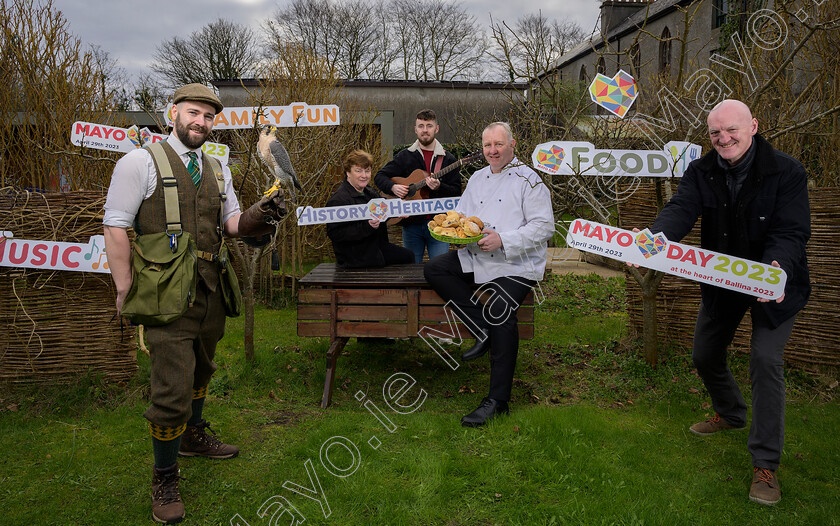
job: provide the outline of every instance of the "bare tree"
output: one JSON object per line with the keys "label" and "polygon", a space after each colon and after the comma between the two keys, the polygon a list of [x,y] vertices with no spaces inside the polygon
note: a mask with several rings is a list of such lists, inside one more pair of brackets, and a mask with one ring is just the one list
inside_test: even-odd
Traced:
{"label": "bare tree", "polygon": [[82,42],[70,33],[68,20],[48,0],[0,1],[0,64],[4,85],[0,92],[0,187],[11,186],[57,189],[61,177],[71,189],[95,189],[107,187],[107,174],[115,157],[105,152],[77,151],[70,143],[70,130],[75,121],[105,122],[114,108],[114,82],[119,75],[114,63],[107,54],[96,48],[85,51]]}
{"label": "bare tree", "polygon": [[269,41],[272,55],[279,55],[288,43],[293,43],[302,46],[319,57],[342,78],[387,78],[393,58],[392,46],[388,42],[388,27],[384,1],[354,0],[346,2],[337,2],[333,0],[294,0],[284,8],[278,8],[273,17],[264,27]]}
{"label": "bare tree", "polygon": [[161,43],[156,49],[151,67],[171,88],[193,82],[208,84],[211,80],[248,77],[254,75],[260,56],[256,34],[250,27],[219,19],[190,34],[187,38],[174,37]]}
{"label": "bare tree", "polygon": [[171,99],[171,94],[165,89],[150,74],[142,74],[133,87],[133,102],[139,110],[153,115],[158,113]]}
{"label": "bare tree", "polygon": [[507,71],[503,72],[510,76],[510,80],[523,80],[530,81],[551,68],[560,57],[582,41],[585,34],[579,24],[568,20],[561,22],[548,19],[541,12],[520,17],[512,28],[506,21],[494,23],[491,18],[491,32],[497,48],[489,54]]}
{"label": "bare tree", "polygon": [[339,78],[391,78],[433,80],[448,80],[476,76],[476,67],[486,48],[486,37],[474,19],[459,3],[440,0],[350,0],[343,2],[335,0],[293,0],[287,7],[278,9],[265,28],[274,56],[288,43],[295,43],[308,49],[337,71]]}
{"label": "bare tree", "polygon": [[482,29],[478,25],[474,16],[468,14],[464,7],[458,2],[447,2],[443,0],[392,0],[390,4],[396,31],[399,39],[399,55],[398,60],[401,64],[400,70],[406,79],[430,80],[449,80],[475,77],[479,75],[477,68],[487,49],[487,40]]}

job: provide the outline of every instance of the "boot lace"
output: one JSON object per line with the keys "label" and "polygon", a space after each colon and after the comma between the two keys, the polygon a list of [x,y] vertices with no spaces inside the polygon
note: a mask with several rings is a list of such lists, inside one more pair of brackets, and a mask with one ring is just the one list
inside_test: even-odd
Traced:
{"label": "boot lace", "polygon": [[774,475],[772,471],[766,468],[758,468],[754,468],[754,473],[757,473],[757,481],[766,483],[769,487],[774,487]]}
{"label": "boot lace", "polygon": [[179,480],[186,480],[180,476],[178,470],[171,473],[159,474],[158,484],[156,486],[152,497],[163,504],[168,504],[174,502],[181,501],[180,497],[178,483]]}
{"label": "boot lace", "polygon": [[[215,431],[210,426],[209,422],[203,420],[195,425],[194,435],[197,440],[210,447],[217,447],[223,445],[221,441],[215,437]],[[210,431],[212,435],[207,433],[205,429]]]}

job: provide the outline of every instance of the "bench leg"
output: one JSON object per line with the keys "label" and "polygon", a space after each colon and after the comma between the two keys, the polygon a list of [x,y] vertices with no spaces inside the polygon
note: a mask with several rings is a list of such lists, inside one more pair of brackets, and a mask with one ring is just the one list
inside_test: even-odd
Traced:
{"label": "bench leg", "polygon": [[327,364],[324,388],[321,407],[326,408],[330,403],[334,385],[336,365],[338,357],[342,351],[349,338],[337,338],[332,341],[329,349],[327,353]]}

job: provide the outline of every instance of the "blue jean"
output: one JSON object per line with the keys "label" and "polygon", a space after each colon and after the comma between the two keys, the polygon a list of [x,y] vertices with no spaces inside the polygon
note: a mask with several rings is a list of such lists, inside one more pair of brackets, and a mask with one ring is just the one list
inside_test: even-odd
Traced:
{"label": "blue jean", "polygon": [[404,225],[402,234],[404,246],[413,252],[415,259],[415,263],[422,263],[424,252],[428,250],[429,259],[446,253],[449,249],[449,244],[432,238],[430,233],[426,224]]}

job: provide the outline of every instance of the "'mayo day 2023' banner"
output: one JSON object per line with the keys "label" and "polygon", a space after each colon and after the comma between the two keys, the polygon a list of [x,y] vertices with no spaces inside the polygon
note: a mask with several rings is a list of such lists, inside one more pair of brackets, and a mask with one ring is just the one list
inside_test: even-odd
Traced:
{"label": "'mayo day 2023' banner", "polygon": [[[141,147],[148,143],[153,143],[166,140],[168,135],[151,132],[146,128],[138,129],[136,125],[127,128],[123,128],[81,121],[77,121],[71,127],[71,143],[77,146],[126,153]],[[202,146],[202,152],[214,157],[224,164],[228,163],[229,153],[228,145],[217,143],[205,142]]]}
{"label": "'mayo day 2023' banner", "polygon": [[654,234],[647,229],[639,232],[634,232],[578,218],[571,223],[566,239],[568,246],[614,259],[638,265],[696,281],[770,300],[778,299],[784,294],[786,274],[782,269],[758,262],[670,241],[662,233]]}

